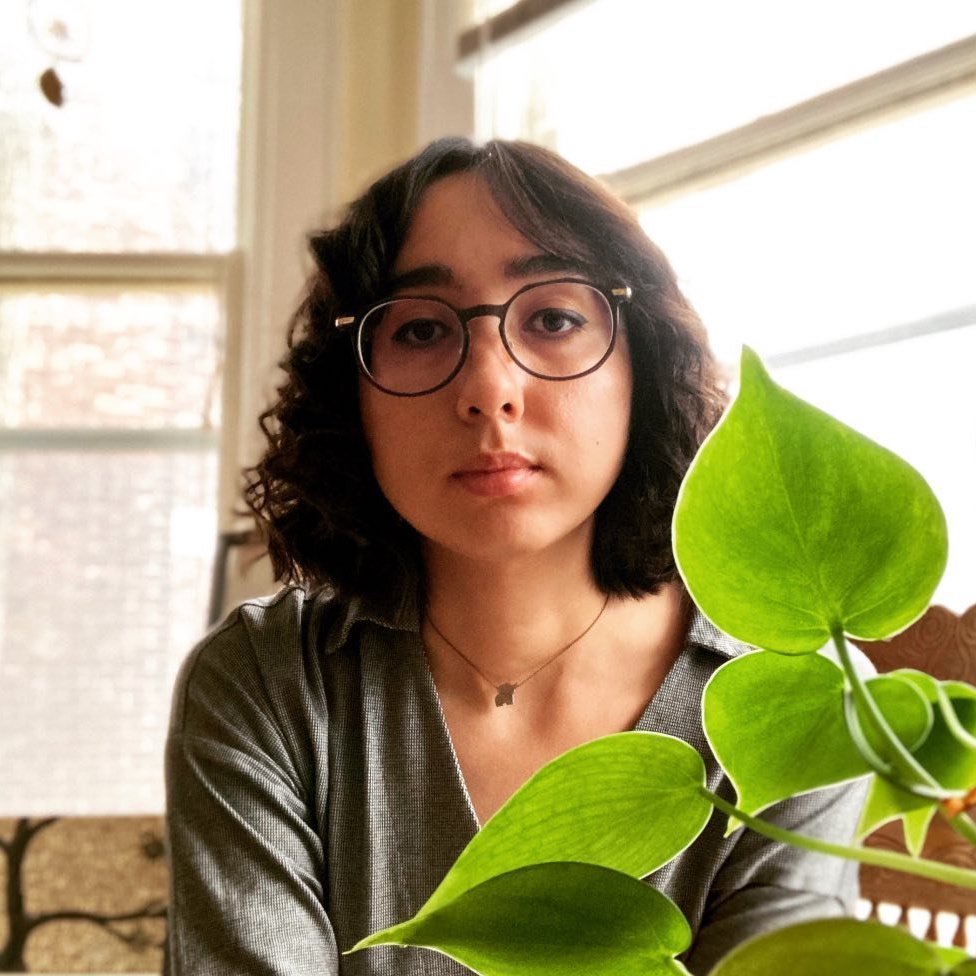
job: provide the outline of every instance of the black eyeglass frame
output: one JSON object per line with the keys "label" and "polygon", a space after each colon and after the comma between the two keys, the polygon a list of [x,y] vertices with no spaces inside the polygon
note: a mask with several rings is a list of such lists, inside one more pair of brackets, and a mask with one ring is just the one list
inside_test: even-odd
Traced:
{"label": "black eyeglass frame", "polygon": [[[510,358],[525,372],[538,378],[557,382],[577,379],[594,372],[602,366],[613,352],[618,334],[620,306],[632,298],[633,290],[629,285],[602,287],[587,280],[575,277],[564,277],[526,284],[520,288],[504,304],[481,304],[460,310],[441,297],[418,294],[395,296],[373,304],[356,315],[335,317],[334,326],[337,332],[349,332],[355,351],[360,371],[373,386],[390,395],[401,397],[416,397],[431,394],[447,386],[459,373],[467,360],[470,346],[470,331],[468,323],[473,319],[483,317],[497,317],[500,338]],[[566,376],[550,376],[529,368],[518,359],[510,346],[504,326],[509,308],[523,293],[542,286],[568,283],[585,285],[603,296],[611,310],[611,338],[605,353],[595,364],[580,372]],[[457,364],[445,379],[430,388],[415,392],[402,392],[389,389],[378,382],[366,365],[362,350],[362,323],[372,313],[394,302],[405,299],[415,299],[437,303],[451,310],[462,326],[462,344]]]}

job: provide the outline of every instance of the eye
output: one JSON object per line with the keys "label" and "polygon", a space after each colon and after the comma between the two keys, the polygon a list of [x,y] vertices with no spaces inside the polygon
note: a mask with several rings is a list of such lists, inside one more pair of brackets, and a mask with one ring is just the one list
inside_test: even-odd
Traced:
{"label": "eye", "polygon": [[553,338],[565,336],[583,328],[587,323],[587,317],[577,310],[562,308],[545,308],[537,311],[524,322],[522,327],[524,331],[532,333],[543,338]]}
{"label": "eye", "polygon": [[444,323],[434,318],[416,318],[399,325],[392,335],[392,342],[408,347],[419,348],[429,346],[450,335],[451,329]]}

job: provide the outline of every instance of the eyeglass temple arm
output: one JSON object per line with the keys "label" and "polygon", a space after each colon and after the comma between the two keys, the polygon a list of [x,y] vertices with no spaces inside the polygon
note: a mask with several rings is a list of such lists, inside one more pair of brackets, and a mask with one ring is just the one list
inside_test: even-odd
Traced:
{"label": "eyeglass temple arm", "polygon": [[334,326],[337,331],[347,331],[356,323],[356,316],[340,316],[335,319]]}

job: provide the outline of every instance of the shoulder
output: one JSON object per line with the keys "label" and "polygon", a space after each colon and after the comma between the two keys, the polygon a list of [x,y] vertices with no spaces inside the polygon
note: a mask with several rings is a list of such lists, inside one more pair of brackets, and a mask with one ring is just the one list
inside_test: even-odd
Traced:
{"label": "shoulder", "polygon": [[243,710],[275,712],[279,701],[303,697],[320,665],[319,657],[339,645],[328,639],[330,632],[341,630],[348,608],[324,592],[310,594],[300,587],[287,586],[272,597],[250,600],[238,606],[191,650],[181,667],[174,687],[171,731],[192,732],[195,725],[219,712],[224,720],[243,719]]}
{"label": "shoulder", "polygon": [[389,605],[374,605],[356,598],[342,599],[325,589],[309,592],[299,586],[287,586],[272,596],[246,601],[237,607],[193,648],[181,666],[174,686],[170,733],[192,733],[194,726],[218,717],[224,722],[241,722],[252,713],[273,714],[278,720],[297,719],[299,707],[316,721],[327,712],[323,682],[324,673],[355,652],[359,644],[358,629],[364,625],[395,635],[417,628],[415,604],[405,598]]}
{"label": "shoulder", "polygon": [[695,685],[698,689],[702,688],[715,671],[728,662],[753,652],[755,648],[738,640],[723,632],[706,617],[696,606],[691,617],[683,655],[680,660],[685,683]]}

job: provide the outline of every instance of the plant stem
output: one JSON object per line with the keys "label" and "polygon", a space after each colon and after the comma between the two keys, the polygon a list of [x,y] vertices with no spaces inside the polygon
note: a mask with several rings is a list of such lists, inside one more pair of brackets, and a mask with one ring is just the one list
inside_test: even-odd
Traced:
{"label": "plant stem", "polygon": [[849,689],[845,689],[843,696],[844,717],[848,732],[858,752],[868,765],[877,775],[896,786],[900,784],[892,769],[891,763],[885,761],[874,750],[864,733],[861,727],[854,696]]}
{"label": "plant stem", "polygon": [[976,823],[964,812],[951,816],[947,813],[944,807],[940,806],[939,810],[946,819],[948,823],[959,835],[965,839],[976,848]]}
{"label": "plant stem", "polygon": [[899,785],[911,792],[912,785],[919,785],[936,792],[938,797],[950,795],[919,763],[894,733],[867,687],[862,677],[854,665],[842,629],[832,629],[832,637],[856,702],[867,716],[875,732],[887,748],[890,762],[900,781]]}
{"label": "plant stem", "polygon": [[841,857],[871,865],[916,875],[970,889],[976,890],[976,871],[964,869],[956,866],[924,859],[918,859],[902,853],[878,849],[834,844],[793,832],[751,816],[706,788],[701,786],[701,793],[720,811],[735,818],[755,832],[774,840],[809,850]]}
{"label": "plant stem", "polygon": [[906,784],[890,763],[881,758],[867,739],[861,726],[856,704],[853,694],[849,689],[845,689],[843,702],[845,723],[849,734],[859,754],[876,775],[900,790],[933,802],[942,802],[948,798],[961,799],[965,795],[964,791],[951,791],[939,787],[935,788],[918,783]]}
{"label": "plant stem", "polygon": [[952,702],[941,683],[936,683],[935,688],[939,707],[946,725],[953,736],[962,744],[971,749],[976,749],[976,736],[972,735],[963,725],[959,719]]}

